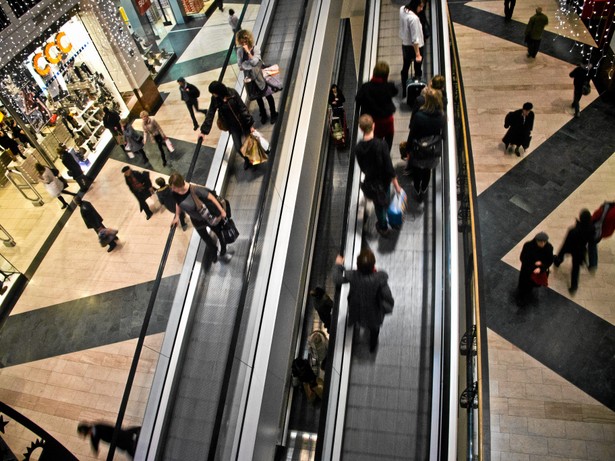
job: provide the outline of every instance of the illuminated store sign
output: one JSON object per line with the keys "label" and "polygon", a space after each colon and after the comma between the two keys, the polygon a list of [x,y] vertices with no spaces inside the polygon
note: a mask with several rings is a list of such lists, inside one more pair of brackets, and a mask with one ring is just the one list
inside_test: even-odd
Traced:
{"label": "illuminated store sign", "polygon": [[54,40],[49,42],[44,46],[43,51],[40,51],[35,54],[32,59],[32,66],[39,75],[44,76],[48,75],[50,73],[51,69],[49,64],[58,64],[72,49],[72,45],[65,32],[61,31],[56,34]]}

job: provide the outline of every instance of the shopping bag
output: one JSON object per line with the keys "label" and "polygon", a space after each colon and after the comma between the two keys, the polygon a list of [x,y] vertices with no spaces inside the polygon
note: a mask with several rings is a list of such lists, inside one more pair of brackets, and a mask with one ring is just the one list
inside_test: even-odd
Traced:
{"label": "shopping bag", "polygon": [[262,147],[257,137],[251,134],[246,137],[246,139],[240,149],[241,154],[248,160],[250,164],[257,165],[266,162],[268,158],[267,154]]}
{"label": "shopping bag", "polygon": [[148,197],[145,201],[149,208],[152,212],[157,212],[161,207],[160,201],[159,200],[157,194],[153,194]]}
{"label": "shopping bag", "polygon": [[165,142],[166,146],[170,153],[175,151],[175,149],[170,139],[169,138],[165,138]]}
{"label": "shopping bag", "polygon": [[270,145],[268,141],[259,131],[255,130],[251,134],[256,137],[262,148],[266,153],[270,153]]}
{"label": "shopping bag", "polygon": [[282,90],[283,86],[281,81],[278,76],[273,75],[265,76],[266,85],[274,92],[274,93]]}
{"label": "shopping bag", "polygon": [[232,218],[228,218],[223,221],[221,230],[224,240],[226,244],[230,244],[236,241],[239,235],[239,232]]}
{"label": "shopping bag", "polygon": [[265,77],[277,75],[280,73],[280,69],[278,64],[273,64],[273,65],[266,67],[262,69],[262,72]]}
{"label": "shopping bag", "polygon": [[403,188],[400,193],[395,193],[387,210],[387,216],[390,227],[401,227],[403,223],[403,216],[406,209],[407,196]]}

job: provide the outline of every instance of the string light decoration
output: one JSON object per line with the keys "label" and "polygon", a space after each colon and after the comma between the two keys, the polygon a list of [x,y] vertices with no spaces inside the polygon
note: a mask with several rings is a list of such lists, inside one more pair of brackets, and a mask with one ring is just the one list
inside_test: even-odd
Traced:
{"label": "string light decoration", "polygon": [[[580,54],[583,63],[591,63],[593,67],[590,73],[588,69],[588,75],[592,77],[596,76],[600,67],[611,68],[615,67],[615,57],[610,49],[609,40],[612,36],[614,24],[615,0],[598,1],[594,0],[559,0],[559,9],[555,12],[556,29],[564,31],[566,36],[573,37],[574,41],[573,45],[569,51],[571,53],[575,52]],[[581,36],[580,30],[585,26],[595,42],[596,46],[586,44],[579,41]],[[613,73],[609,72],[608,78],[613,79]]]}

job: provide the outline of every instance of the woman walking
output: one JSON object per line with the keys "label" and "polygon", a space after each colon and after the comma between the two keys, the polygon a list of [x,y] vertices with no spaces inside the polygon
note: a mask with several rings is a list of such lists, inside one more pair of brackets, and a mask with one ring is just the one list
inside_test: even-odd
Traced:
{"label": "woman walking", "polygon": [[143,122],[143,145],[147,144],[148,135],[154,138],[160,152],[163,166],[167,166],[167,161],[164,150],[163,145],[165,145],[167,138],[162,129],[156,120],[152,117],[151,117],[147,111],[141,111],[140,116]]}
{"label": "woman walking", "polygon": [[349,324],[357,324],[368,329],[370,333],[370,352],[374,352],[377,346],[379,333],[385,315],[392,312],[394,302],[388,282],[388,274],[383,271],[375,271],[375,257],[372,251],[368,249],[363,249],[357,258],[357,270],[345,270],[343,266],[344,259],[341,255],[337,256],[333,272],[333,280],[335,284],[351,283],[348,296]]}
{"label": "woman walking", "polygon": [[[229,131],[232,137],[234,146],[237,152],[241,155],[240,151],[244,138],[254,131],[254,122],[246,106],[236,91],[217,81],[212,81],[209,86],[209,91],[212,96],[205,120],[200,129],[201,133],[199,137],[203,138],[210,133],[212,127],[215,114],[218,113],[218,125]],[[252,165],[250,159],[244,156],[244,169],[249,169]]]}
{"label": "woman walking", "polygon": [[250,100],[256,100],[259,108],[261,123],[264,124],[269,120],[262,97],[266,97],[270,111],[270,119],[272,125],[277,121],[278,114],[276,111],[275,102],[273,96],[273,91],[266,81],[262,72],[263,62],[261,58],[261,54],[260,47],[254,44],[254,38],[251,32],[243,29],[237,32],[236,38],[238,67],[244,72],[244,79]]}
{"label": "woman walking", "polygon": [[54,173],[50,168],[36,162],[35,166],[39,179],[44,183],[47,193],[52,197],[57,198],[62,204],[62,209],[66,208],[68,204],[61,194],[65,194],[75,196],[78,194],[66,190],[67,184]]}
{"label": "woman walking", "polygon": [[136,132],[127,118],[123,118],[120,123],[127,148],[130,152],[141,155],[143,157],[144,163],[149,163],[149,160],[143,149],[144,147],[144,138]]}

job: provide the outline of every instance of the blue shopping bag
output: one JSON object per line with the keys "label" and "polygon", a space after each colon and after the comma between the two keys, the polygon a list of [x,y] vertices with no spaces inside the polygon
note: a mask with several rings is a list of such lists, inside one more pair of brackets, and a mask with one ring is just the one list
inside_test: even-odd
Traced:
{"label": "blue shopping bag", "polygon": [[390,227],[399,228],[403,225],[403,216],[406,209],[407,196],[403,188],[400,193],[395,193],[387,210],[387,216]]}

